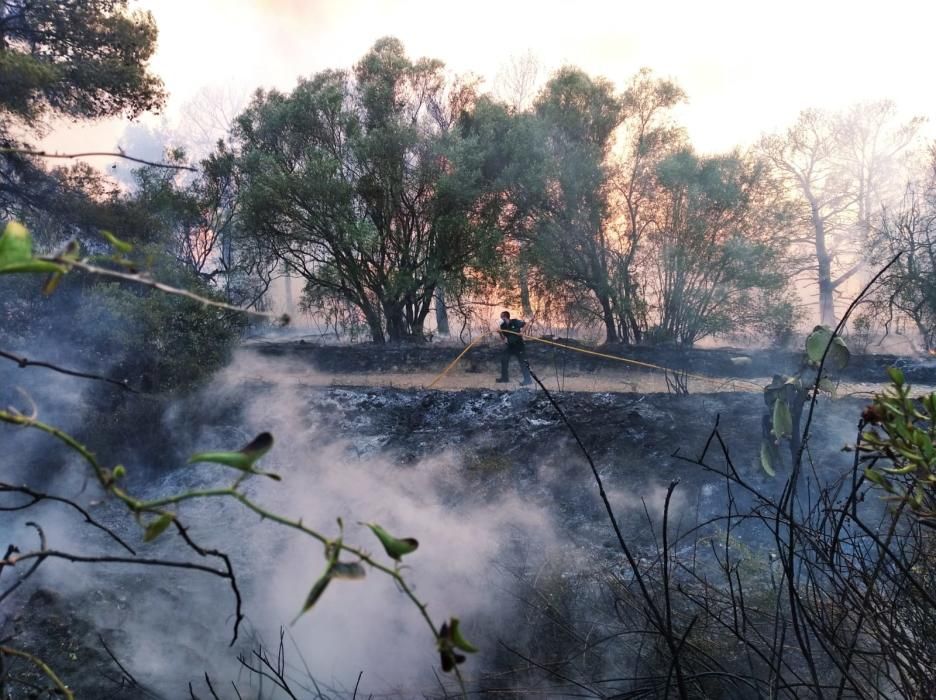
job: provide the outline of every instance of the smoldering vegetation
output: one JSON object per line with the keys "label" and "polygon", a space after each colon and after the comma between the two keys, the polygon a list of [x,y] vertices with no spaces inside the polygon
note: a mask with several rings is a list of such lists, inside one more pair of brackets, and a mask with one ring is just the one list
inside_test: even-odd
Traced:
{"label": "smoldering vegetation", "polygon": [[[275,513],[298,519],[325,533],[336,531],[339,516],[346,524],[346,537],[373,551],[380,545],[357,521],[379,522],[393,532],[419,538],[421,548],[407,559],[406,577],[436,616],[460,616],[467,636],[482,650],[463,667],[468,689],[491,695],[564,696],[586,686],[595,696],[640,688],[644,671],[665,656],[650,630],[632,630],[645,606],[634,598],[637,577],[622,554],[580,449],[543,392],[431,392],[377,388],[308,388],[292,381],[302,366],[245,352],[200,392],[152,413],[161,430],[175,437],[163,452],[132,451],[135,435],[128,432],[127,489],[147,498],[226,485],[231,473],[224,467],[183,463],[195,451],[239,445],[267,429],[277,440],[262,466],[283,476],[281,484],[253,476],[245,492]],[[287,693],[237,661],[261,668],[256,651],[275,662],[283,626],[284,675],[291,692],[310,697],[352,697],[356,682],[359,696],[434,697],[458,690],[445,678],[439,686],[432,634],[393,582],[371,572],[363,581],[336,581],[312,610],[291,625],[324,561],[322,545],[258,518],[230,499],[207,499],[181,504],[177,514],[201,546],[230,553],[247,614],[235,646],[229,648],[235,601],[227,582],[199,574],[102,563],[85,576],[75,563],[48,561],[20,593],[7,627],[19,629],[19,639],[37,643],[64,672],[80,669],[74,687],[86,695],[147,693],[180,698],[191,681],[199,698],[208,695],[205,672],[216,690],[235,683],[243,697],[289,697]],[[740,393],[672,395],[566,393],[559,400],[594,460],[640,575],[660,587],[659,566],[668,561],[674,590],[720,572],[725,561],[740,569],[749,599],[777,599],[770,582],[778,549],[769,529],[753,525],[739,514],[758,507],[760,498],[736,486],[728,503],[727,479],[673,455],[677,447],[696,458],[717,419],[745,483],[777,499],[784,483],[767,478],[757,463],[760,396]],[[176,559],[185,551],[168,537],[143,545],[140,531],[116,505],[98,501],[97,489],[80,478],[81,466],[63,464],[45,490],[69,495],[146,556]],[[816,472],[809,477],[809,490],[835,480],[851,466],[836,450],[852,440],[857,401],[823,405],[814,428]],[[38,515],[51,548],[79,552],[114,551],[114,543],[62,509],[46,508]],[[707,620],[692,645],[721,644],[715,621]],[[668,507],[669,549],[664,559],[660,549],[662,514]],[[109,649],[135,680],[131,684],[104,649]],[[738,510],[738,524],[725,524],[726,507]],[[673,478],[681,483],[668,495]]]}

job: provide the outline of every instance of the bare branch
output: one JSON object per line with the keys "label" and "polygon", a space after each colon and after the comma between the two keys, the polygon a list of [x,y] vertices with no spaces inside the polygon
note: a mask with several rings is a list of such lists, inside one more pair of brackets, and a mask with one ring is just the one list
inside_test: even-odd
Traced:
{"label": "bare branch", "polygon": [[131,393],[141,393],[129,386],[126,380],[117,380],[94,374],[81,372],[65,368],[59,366],[48,362],[31,360],[25,357],[19,356],[0,349],[0,357],[13,361],[21,368],[25,368],[31,366],[46,368],[65,375],[109,383]]}
{"label": "bare branch", "polygon": [[131,156],[121,152],[105,152],[67,153],[50,153],[45,151],[7,147],[0,147],[0,153],[12,154],[54,159],[73,159],[95,157],[107,157],[118,158],[148,166],[176,170],[183,170],[198,173],[200,169],[187,165],[148,161]]}

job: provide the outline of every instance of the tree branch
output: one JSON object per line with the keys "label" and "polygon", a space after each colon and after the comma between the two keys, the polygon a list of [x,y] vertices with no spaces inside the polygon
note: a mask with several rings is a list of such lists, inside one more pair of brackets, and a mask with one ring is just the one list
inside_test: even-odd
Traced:
{"label": "tree branch", "polygon": [[54,159],[72,159],[94,157],[109,157],[118,158],[148,166],[176,170],[183,170],[193,172],[201,172],[198,168],[186,165],[150,161],[134,157],[121,152],[96,152],[74,153],[50,153],[46,151],[7,147],[0,147],[0,153],[12,154]]}
{"label": "tree branch", "polygon": [[42,361],[35,361],[0,349],[0,356],[16,363],[21,368],[25,368],[31,366],[46,368],[65,375],[109,383],[131,393],[141,393],[128,385],[126,380],[117,380],[94,374],[81,372],[61,367],[54,364]]}

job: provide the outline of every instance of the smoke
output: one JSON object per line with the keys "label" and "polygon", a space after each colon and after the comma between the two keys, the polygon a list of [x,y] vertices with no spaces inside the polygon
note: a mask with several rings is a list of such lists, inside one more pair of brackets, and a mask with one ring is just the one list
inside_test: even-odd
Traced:
{"label": "smoke", "polygon": [[[126,440],[139,444],[148,431],[173,436],[163,450],[139,449],[125,463],[128,491],[145,499],[230,485],[237,473],[221,465],[185,464],[185,456],[198,451],[237,449],[265,430],[275,435],[275,447],[262,459],[262,468],[283,476],[281,483],[255,476],[244,483],[247,496],[266,509],[335,538],[341,517],[346,541],[391,566],[377,539],[361,522],[376,522],[398,537],[417,537],[420,549],[404,558],[403,574],[436,625],[458,616],[467,638],[482,649],[462,667],[468,678],[517,664],[500,646],[501,640],[538,658],[574,650],[556,629],[557,620],[588,622],[613,634],[615,620],[601,576],[620,576],[621,562],[606,517],[575,446],[546,431],[541,451],[516,459],[493,426],[538,416],[533,393],[518,392],[434,403],[420,393],[328,389],[329,378],[300,363],[243,351],[201,391],[172,405],[159,425],[131,425]],[[234,596],[227,581],[199,573],[138,566],[98,566],[48,560],[32,583],[56,592],[72,606],[73,630],[90,621],[82,644],[96,648],[98,632],[142,684],[166,697],[180,697],[207,672],[217,688],[235,681],[244,697],[278,697],[236,662],[239,654],[255,666],[258,643],[275,660],[281,625],[285,627],[286,673],[301,698],[313,680],[333,697],[350,697],[359,673],[363,673],[358,692],[412,697],[437,693],[438,657],[427,622],[389,577],[370,569],[363,580],[334,580],[314,607],[291,624],[326,563],[321,543],[256,515],[230,498],[207,498],[178,505],[178,516],[201,547],[221,549],[231,556],[244,601],[245,620],[234,648],[228,646],[233,628]],[[667,456],[674,446],[664,439],[680,429],[689,449],[700,434],[680,416],[719,413],[736,417],[760,396],[717,394],[699,397],[664,397],[631,405],[611,454],[596,457],[614,511],[632,550],[652,558],[670,478],[678,472],[662,453],[646,448],[656,442]],[[102,500],[97,486],[86,482],[87,466],[65,452],[57,477],[45,490],[73,497],[145,556],[217,564],[192,555],[170,531],[151,544],[142,543],[142,530],[117,503]],[[695,470],[686,471],[670,502],[670,536],[724,510],[724,496],[720,483]],[[81,516],[64,508],[46,507],[27,516],[42,523],[52,548],[86,554],[120,553],[113,540],[81,523]],[[831,414],[820,408],[819,427],[830,453],[853,437],[855,404]],[[757,415],[722,425],[727,442],[736,445],[759,419]],[[765,484],[753,451],[734,455],[753,483]],[[400,417],[410,411],[433,426],[426,436],[414,420],[410,435],[400,435]],[[84,399],[73,383],[58,386],[75,412]],[[466,433],[438,445],[444,425]],[[533,423],[544,432],[555,417],[551,410]],[[473,439],[468,434],[473,420],[486,426]],[[51,648],[59,639],[38,639],[36,649]],[[26,533],[23,515],[9,531]],[[36,443],[28,459],[34,462],[43,446]]]}
{"label": "smoke", "polygon": [[[242,691],[251,681],[234,657],[256,650],[258,642],[274,657],[281,625],[287,628],[288,675],[295,683],[310,683],[305,667],[322,687],[351,690],[361,671],[360,695],[397,691],[402,698],[439,689],[432,672],[439,664],[432,631],[419,612],[389,577],[371,569],[363,580],[334,580],[314,608],[290,626],[326,563],[323,546],[311,538],[259,518],[231,499],[208,499],[180,504],[177,512],[198,544],[230,553],[243,595],[246,618],[236,647],[229,648],[235,600],[227,582],[205,575],[144,567],[88,566],[51,561],[42,566],[40,585],[82,603],[83,610],[142,684],[169,697],[178,697],[207,670],[222,686],[234,679]],[[266,359],[261,367],[242,357],[196,396],[171,408],[165,425],[190,451],[238,448],[258,432],[271,431],[277,441],[262,466],[283,476],[280,483],[254,476],[244,487],[250,498],[269,510],[333,537],[338,534],[337,518],[344,522],[344,542],[361,547],[383,563],[392,565],[374,535],[359,522],[376,522],[397,536],[418,538],[420,549],[405,558],[404,576],[436,625],[459,616],[466,637],[483,649],[464,665],[469,676],[481,669],[503,631],[498,622],[511,618],[517,600],[504,592],[516,584],[503,565],[536,567],[563,547],[545,503],[532,502],[517,491],[506,491],[495,498],[481,497],[461,474],[462,456],[455,450],[438,450],[413,463],[401,464],[354,435],[333,429],[335,415],[323,416],[310,406],[310,390],[293,382],[299,367]],[[147,498],[230,484],[236,473],[219,465],[167,465],[162,454],[139,454],[136,462],[127,462],[131,492]],[[150,545],[141,542],[141,530],[112,503],[94,508],[95,516],[118,528],[142,556],[193,560],[169,533]],[[84,553],[114,548],[105,538],[80,527],[68,513],[42,514],[54,547]],[[63,493],[80,493],[72,477],[49,487]],[[91,489],[77,500],[86,503],[100,499]],[[239,403],[239,415],[230,413],[231,402]]]}

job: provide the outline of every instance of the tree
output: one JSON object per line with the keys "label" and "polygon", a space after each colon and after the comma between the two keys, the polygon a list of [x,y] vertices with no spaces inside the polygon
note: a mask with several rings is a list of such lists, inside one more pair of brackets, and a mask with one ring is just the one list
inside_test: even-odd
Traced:
{"label": "tree", "polygon": [[761,149],[784,179],[800,208],[800,235],[793,241],[810,249],[809,262],[803,267],[814,274],[818,287],[821,324],[835,326],[835,293],[844,283],[861,270],[863,263],[862,251],[866,248],[870,217],[885,202],[884,195],[897,158],[911,143],[921,123],[917,118],[903,124],[893,124],[896,114],[892,103],[881,102],[857,106],[842,114],[830,114],[816,110],[805,110],[787,133],[764,138]]}
{"label": "tree", "polygon": [[876,265],[901,253],[872,302],[872,315],[882,320],[885,330],[889,332],[895,316],[902,316],[913,323],[927,352],[936,350],[936,153],[934,151],[930,174],[923,182],[910,184],[900,205],[883,213],[880,224],[872,234],[872,259]]}
{"label": "tree", "polygon": [[475,103],[474,83],[448,77],[441,62],[428,59],[410,61],[398,39],[380,39],[351,72],[328,70],[302,81],[290,95],[259,92],[234,129],[245,219],[269,254],[307,281],[306,296],[327,295],[347,300],[362,312],[375,342],[420,338],[436,289],[443,280],[464,278],[494,251],[498,242],[497,215],[503,205],[495,196],[497,171],[485,170],[491,145],[458,128]]}
{"label": "tree", "polygon": [[155,49],[157,32],[152,16],[144,12],[127,12],[127,0],[6,0],[0,4],[0,184],[0,217],[20,216],[26,211],[39,214],[57,206],[56,199],[72,196],[62,192],[62,178],[50,176],[31,158],[15,151],[24,147],[12,134],[12,128],[40,133],[49,118],[60,117],[82,120],[121,115],[134,116],[162,105],[165,96],[161,81],[149,72],[147,64]]}
{"label": "tree", "polygon": [[131,117],[160,106],[165,97],[161,81],[150,73],[146,65],[155,50],[157,31],[152,15],[147,12],[127,12],[127,0],[6,0],[0,7],[0,113],[32,122],[46,116],[64,116],[79,119],[92,119],[123,114]]}
{"label": "tree", "polygon": [[524,54],[512,56],[501,68],[495,78],[494,93],[499,100],[510,108],[513,113],[519,113],[528,109],[532,104],[539,90],[542,77],[544,72],[540,61],[532,51],[528,51]]}
{"label": "tree", "polygon": [[535,112],[543,124],[549,161],[544,202],[536,225],[534,248],[538,265],[548,278],[580,285],[593,294],[605,326],[607,343],[618,342],[615,302],[611,275],[612,261],[608,227],[608,199],[610,175],[606,160],[613,141],[613,135],[623,118],[622,105],[609,80],[593,79],[579,69],[568,67],[556,72],[535,102]]}
{"label": "tree", "polygon": [[667,157],[657,167],[658,192],[656,205],[659,219],[648,242],[652,253],[651,278],[646,285],[652,290],[656,314],[655,339],[690,345],[705,336],[728,332],[758,323],[769,307],[782,303],[780,295],[786,285],[784,219],[778,212],[779,192],[770,178],[764,163],[734,155],[720,157],[700,158],[687,149]]}
{"label": "tree", "polygon": [[612,194],[614,207],[613,226],[615,230],[613,279],[618,315],[618,331],[622,340],[640,342],[647,323],[646,319],[647,301],[638,284],[639,273],[636,268],[640,260],[639,252],[646,236],[657,224],[657,211],[654,205],[657,194],[657,167],[664,158],[685,145],[685,131],[673,123],[669,115],[670,110],[685,99],[685,93],[672,81],[654,78],[648,69],[643,69],[635,75],[623,96],[623,106],[626,116],[617,139],[620,149],[616,159]]}
{"label": "tree", "polygon": [[[494,93],[500,101],[508,106],[512,114],[518,115],[529,110],[540,88],[543,72],[541,64],[531,50],[521,55],[511,57],[507,63],[501,67],[495,78]],[[519,288],[522,313],[529,318],[533,313],[530,290],[530,262],[529,241],[521,237],[517,239],[519,248],[516,256],[517,270],[516,278]]]}

